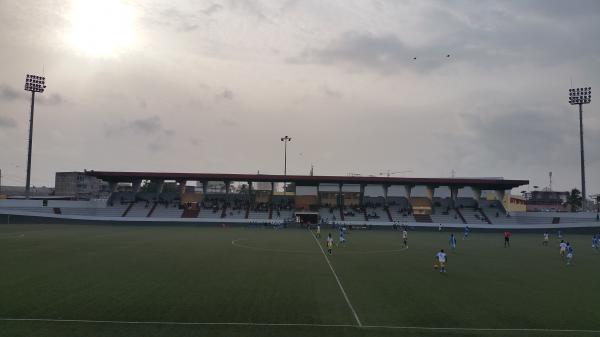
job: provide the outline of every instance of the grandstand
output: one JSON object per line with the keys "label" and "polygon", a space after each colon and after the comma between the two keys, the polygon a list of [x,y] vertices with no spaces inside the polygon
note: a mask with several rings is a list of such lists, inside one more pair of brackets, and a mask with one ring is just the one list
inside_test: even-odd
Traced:
{"label": "grandstand", "polygon": [[[509,213],[501,202],[505,193],[511,189],[529,183],[525,180],[516,180],[473,178],[416,178],[341,176],[292,176],[270,175],[154,173],[140,172],[102,172],[88,171],[87,174],[108,182],[111,187],[111,193],[107,200],[81,201],[55,200],[0,200],[0,213],[15,219],[22,216],[91,220],[196,222],[200,223],[289,222],[315,223],[315,218],[322,223],[356,225],[373,225],[388,226],[394,223],[423,226],[436,226],[440,224],[459,226],[560,226],[564,225],[581,226],[598,224],[595,213]],[[288,191],[284,194],[275,192],[275,185],[285,180],[296,185],[296,191]],[[226,186],[225,190],[209,191],[206,187],[211,180],[221,182]],[[230,187],[234,182],[244,182],[248,188],[233,192]],[[155,191],[140,190],[144,182],[153,182],[157,187]],[[166,181],[174,181],[177,191],[162,191]],[[271,190],[259,190],[254,187],[257,182],[270,183]],[[498,199],[490,200],[482,197],[485,191],[493,191]],[[189,187],[187,182],[198,182],[202,187],[201,192]],[[126,184],[129,190],[119,190],[118,186]]]}

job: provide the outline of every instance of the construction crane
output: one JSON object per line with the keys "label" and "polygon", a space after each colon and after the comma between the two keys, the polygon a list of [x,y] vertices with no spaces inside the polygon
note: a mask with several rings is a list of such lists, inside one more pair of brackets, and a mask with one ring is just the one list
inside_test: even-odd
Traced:
{"label": "construction crane", "polygon": [[386,175],[384,176],[390,177],[391,175],[407,173],[412,172],[412,170],[408,170],[398,171],[393,172],[390,170],[388,170],[384,172],[380,172],[379,175],[381,176]]}

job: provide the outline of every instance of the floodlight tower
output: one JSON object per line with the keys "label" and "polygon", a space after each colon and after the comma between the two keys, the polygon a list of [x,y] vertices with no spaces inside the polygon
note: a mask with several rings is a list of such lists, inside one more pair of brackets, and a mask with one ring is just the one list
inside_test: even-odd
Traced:
{"label": "floodlight tower", "polygon": [[583,112],[582,105],[591,103],[591,87],[582,87],[584,88],[569,89],[569,103],[572,105],[579,105],[580,139],[580,147],[581,155],[580,153],[581,163],[581,189],[583,200],[582,206],[585,211],[586,207],[586,199],[587,201],[585,178],[584,153],[583,130],[582,114]]}
{"label": "floodlight tower", "polygon": [[[284,179],[287,175],[287,144],[293,139],[290,137],[286,136],[281,138],[281,141],[284,142]],[[286,195],[286,194],[287,182],[284,182],[284,195]]]}
{"label": "floodlight tower", "polygon": [[34,110],[35,96],[35,92],[43,93],[46,87],[45,82],[45,77],[34,75],[27,74],[24,89],[26,91],[30,91],[31,93],[30,127],[29,130],[28,150],[27,167],[27,171],[25,191],[25,195],[28,200],[30,196],[30,188],[31,166],[32,143],[33,131]]}

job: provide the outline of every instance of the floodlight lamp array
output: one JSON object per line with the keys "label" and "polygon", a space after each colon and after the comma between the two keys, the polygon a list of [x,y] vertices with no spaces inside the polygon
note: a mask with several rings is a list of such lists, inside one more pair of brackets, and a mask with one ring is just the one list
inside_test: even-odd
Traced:
{"label": "floodlight lamp array", "polygon": [[27,74],[26,77],[25,85],[24,90],[34,92],[40,92],[40,93],[44,92],[45,88],[46,88],[45,81],[45,77],[34,75]]}
{"label": "floodlight lamp array", "polygon": [[572,105],[585,104],[589,104],[591,101],[591,87],[582,87],[584,88],[569,89],[569,103]]}

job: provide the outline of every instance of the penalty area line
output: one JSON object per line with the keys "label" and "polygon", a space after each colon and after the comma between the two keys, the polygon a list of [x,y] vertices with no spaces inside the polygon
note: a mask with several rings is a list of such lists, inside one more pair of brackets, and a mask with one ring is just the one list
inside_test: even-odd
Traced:
{"label": "penalty area line", "polygon": [[76,319],[27,318],[0,318],[0,322],[36,322],[59,323],[105,324],[126,325],[149,325],[194,326],[245,326],[268,327],[310,327],[371,329],[419,330],[438,331],[476,331],[521,332],[544,332],[567,333],[586,333],[599,334],[600,330],[576,329],[525,328],[478,328],[456,327],[434,327],[412,326],[363,325],[360,326],[348,324],[328,324],[306,323],[270,323],[236,322],[189,322],[167,321],[130,321],[108,320]]}
{"label": "penalty area line", "polygon": [[322,253],[340,289],[342,294],[356,321],[359,327],[362,327],[362,324],[357,314],[346,293],[341,283],[337,274],[331,264],[322,246],[312,231],[311,230],[311,234]]}

